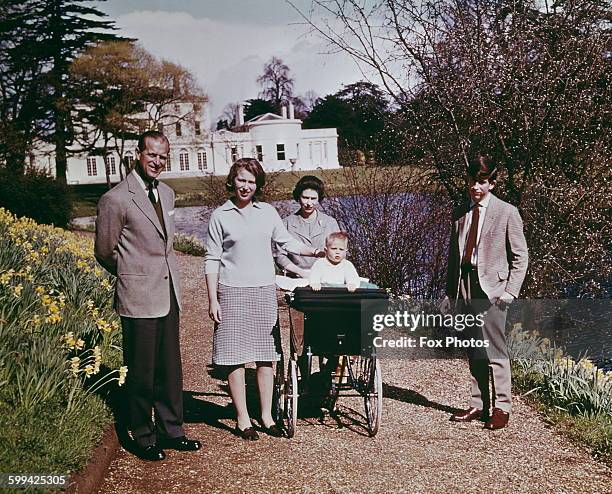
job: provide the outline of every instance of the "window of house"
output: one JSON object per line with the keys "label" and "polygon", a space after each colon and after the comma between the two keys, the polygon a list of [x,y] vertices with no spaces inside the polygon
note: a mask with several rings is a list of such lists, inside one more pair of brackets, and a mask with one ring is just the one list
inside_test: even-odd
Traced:
{"label": "window of house", "polygon": [[176,136],[178,137],[182,136],[182,129],[181,124],[182,123],[178,122],[176,124]]}
{"label": "window of house", "polygon": [[87,172],[88,176],[96,176],[97,174],[97,167],[96,158],[94,157],[88,157],[87,160]]}
{"label": "window of house", "polygon": [[127,166],[129,170],[130,169],[133,167],[134,162],[134,158],[131,152],[126,152],[124,155],[124,162]]}
{"label": "window of house", "polygon": [[178,113],[179,111],[180,113],[180,104],[176,103],[173,106],[174,112]]}
{"label": "window of house", "polygon": [[296,145],[296,156],[299,160],[300,154],[300,146],[298,142]]}
{"label": "window of house", "polygon": [[238,148],[236,146],[232,146],[234,147],[231,147],[231,161],[234,162],[239,158],[238,152]]}
{"label": "window of house", "polygon": [[180,170],[183,171],[189,171],[189,155],[187,150],[183,149],[180,150],[179,156]]}
{"label": "window of house", "polygon": [[201,129],[200,122],[198,121],[194,121],[194,127],[195,135],[201,135]]}
{"label": "window of house", "polygon": [[263,162],[263,146],[261,145],[256,145],[256,157],[257,159],[260,163]]}
{"label": "window of house", "polygon": [[286,159],[285,152],[285,145],[283,144],[277,144],[276,149],[277,147],[277,160],[279,161],[283,161]]}
{"label": "window of house", "polygon": [[171,159],[170,154],[168,154],[166,162],[165,161],[164,171],[170,172],[171,170]]}
{"label": "window of house", "polygon": [[207,156],[205,150],[201,149],[199,149],[197,153],[198,167],[199,171],[203,171],[207,170]]}
{"label": "window of house", "polygon": [[193,111],[194,113],[198,113],[201,112],[201,105],[197,103],[194,103],[193,106]]}
{"label": "window of house", "polygon": [[105,159],[105,164],[108,170],[110,175],[115,175],[117,174],[115,157],[112,155],[107,155]]}

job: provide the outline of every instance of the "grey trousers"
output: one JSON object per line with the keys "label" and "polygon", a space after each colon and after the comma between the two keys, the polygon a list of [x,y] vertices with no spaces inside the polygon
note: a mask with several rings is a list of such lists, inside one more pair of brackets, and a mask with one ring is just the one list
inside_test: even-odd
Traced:
{"label": "grey trousers", "polygon": [[509,413],[512,407],[511,386],[511,368],[506,344],[505,331],[507,309],[502,309],[491,303],[479,284],[476,268],[463,269],[459,287],[460,293],[460,307],[462,312],[476,315],[483,314],[484,325],[466,329],[465,338],[481,339],[488,342],[488,348],[468,348],[468,357],[471,376],[471,399],[470,406],[487,411],[493,406]]}

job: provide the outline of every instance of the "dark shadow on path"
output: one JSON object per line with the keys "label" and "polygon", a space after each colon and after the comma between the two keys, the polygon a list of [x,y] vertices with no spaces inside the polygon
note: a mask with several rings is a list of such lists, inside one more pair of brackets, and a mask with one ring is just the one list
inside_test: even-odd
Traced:
{"label": "dark shadow on path", "polygon": [[441,411],[452,414],[462,411],[461,409],[431,401],[426,397],[415,391],[394,386],[383,383],[383,397],[394,400],[412,404]]}
{"label": "dark shadow on path", "polygon": [[227,405],[221,405],[199,398],[210,396],[227,396],[227,393],[205,393],[190,391],[183,391],[184,419],[185,423],[203,423],[222,430],[233,431],[233,428],[220,421],[235,418],[235,412],[228,398]]}

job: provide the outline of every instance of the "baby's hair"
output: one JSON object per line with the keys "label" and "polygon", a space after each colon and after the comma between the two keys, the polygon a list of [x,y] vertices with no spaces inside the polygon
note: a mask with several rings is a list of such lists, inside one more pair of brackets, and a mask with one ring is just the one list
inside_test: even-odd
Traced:
{"label": "baby's hair", "polygon": [[328,246],[335,240],[340,240],[344,242],[346,244],[348,244],[348,240],[349,236],[346,232],[340,231],[336,232],[334,232],[328,235],[326,239],[326,246]]}

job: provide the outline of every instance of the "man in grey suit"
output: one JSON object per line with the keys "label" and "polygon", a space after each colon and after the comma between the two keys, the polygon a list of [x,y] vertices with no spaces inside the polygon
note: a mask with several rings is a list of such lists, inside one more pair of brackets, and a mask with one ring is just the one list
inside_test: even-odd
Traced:
{"label": "man in grey suit", "polygon": [[497,170],[490,158],[481,156],[468,165],[468,189],[470,201],[454,213],[448,262],[447,293],[448,299],[457,301],[459,309],[464,313],[483,314],[484,323],[481,327],[475,326],[464,331],[464,337],[484,341],[488,348],[468,348],[470,370],[472,377],[472,396],[469,410],[451,416],[451,421],[466,422],[479,419],[484,421],[487,429],[501,429],[507,425],[511,409],[511,372],[505,337],[505,328],[507,307],[518,295],[527,271],[528,254],[522,221],[517,208],[499,199],[491,193],[496,184]]}
{"label": "man in grey suit", "polygon": [[171,188],[157,180],[168,158],[169,142],[161,132],[147,131],[139,137],[135,169],[120,183],[100,198],[96,223],[95,255],[100,264],[110,273],[117,277],[115,299],[115,308],[121,317],[122,324],[124,361],[128,368],[126,387],[126,415],[135,445],[135,454],[145,460],[156,461],[165,459],[164,447],[185,451],[193,451],[201,448],[199,441],[186,439],[183,428],[182,373],[179,339],[180,284],[178,263],[173,249],[174,225],[174,193]]}

